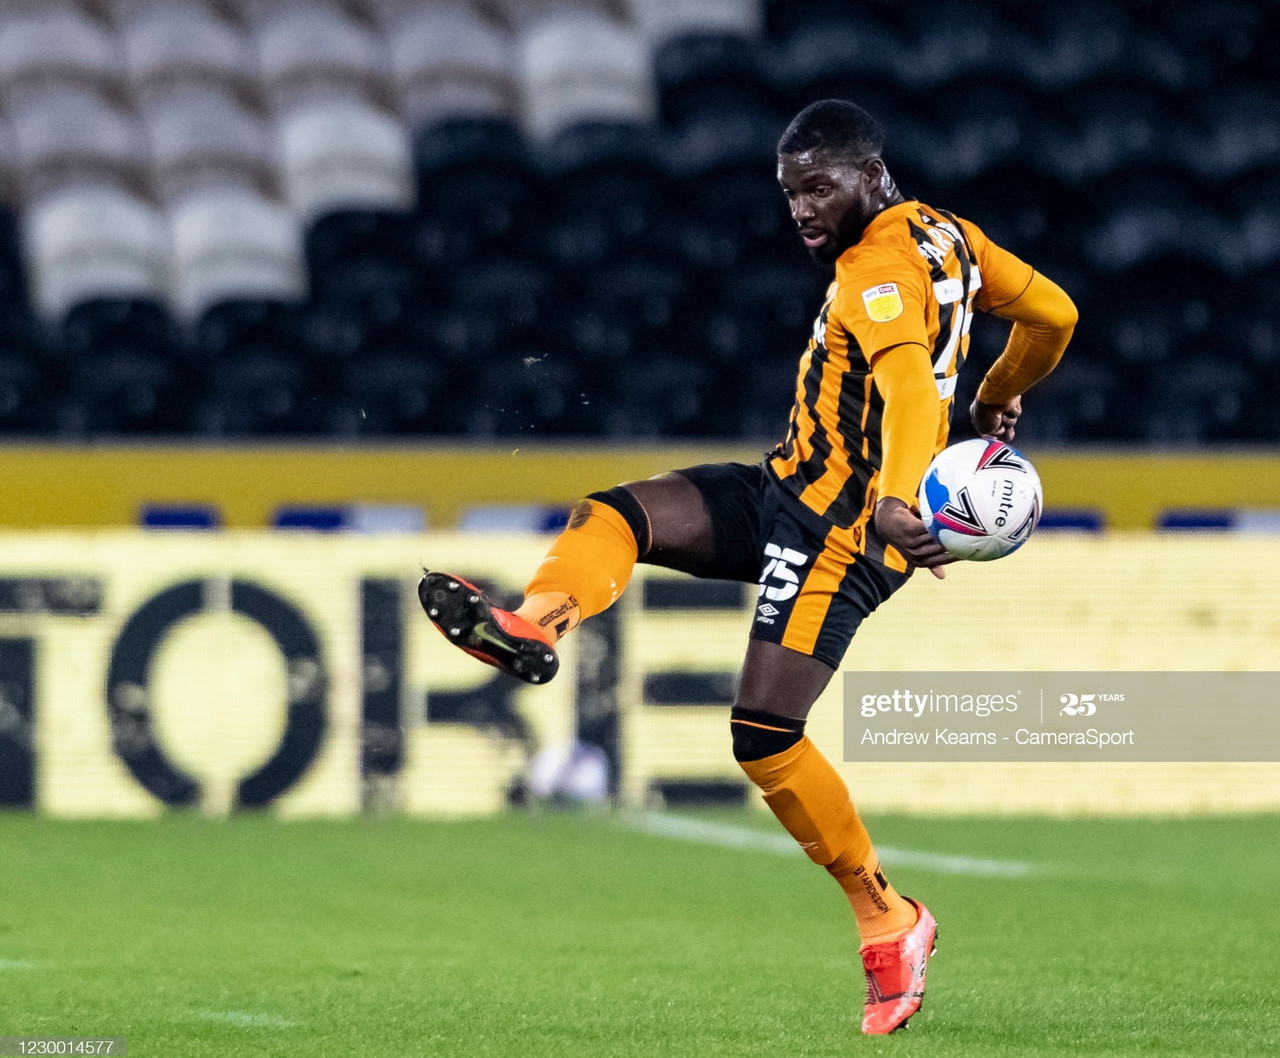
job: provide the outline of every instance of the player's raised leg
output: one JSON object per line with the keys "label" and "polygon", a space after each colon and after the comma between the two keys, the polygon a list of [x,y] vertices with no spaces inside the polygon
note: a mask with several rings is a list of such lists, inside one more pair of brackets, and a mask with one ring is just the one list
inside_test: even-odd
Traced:
{"label": "player's raised leg", "polygon": [[558,670],[555,642],[584,619],[604,611],[621,595],[638,560],[696,572],[699,564],[711,562],[713,541],[710,520],[700,491],[677,472],[588,495],[572,509],[566,529],[558,536],[526,588],[524,601],[514,612],[500,609],[479,589],[456,574],[426,571],[419,587],[419,599],[430,620],[452,642],[475,657],[529,683],[544,683]]}
{"label": "player's raised leg", "polygon": [[926,908],[897,893],[883,872],[868,833],[838,772],[804,733],[807,714],[834,672],[822,661],[774,643],[754,640],[749,644],[738,697],[731,714],[734,756],[781,823],[813,861],[826,869],[846,892],[858,925],[867,989],[862,1032],[881,1035],[903,1027],[922,1003],[928,957],[933,953],[937,925]]}

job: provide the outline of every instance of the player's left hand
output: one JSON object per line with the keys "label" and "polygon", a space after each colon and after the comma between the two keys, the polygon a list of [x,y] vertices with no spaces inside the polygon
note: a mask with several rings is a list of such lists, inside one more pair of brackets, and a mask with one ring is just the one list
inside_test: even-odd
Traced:
{"label": "player's left hand", "polygon": [[1016,396],[1004,404],[987,404],[975,399],[971,406],[970,413],[973,424],[980,435],[993,438],[1008,443],[1014,439],[1016,424],[1022,412],[1020,396]]}
{"label": "player's left hand", "polygon": [[929,532],[919,514],[900,499],[886,496],[877,503],[874,516],[875,529],[881,538],[900,552],[906,560],[914,566],[926,568],[938,579],[945,579],[945,572],[941,567],[957,560]]}

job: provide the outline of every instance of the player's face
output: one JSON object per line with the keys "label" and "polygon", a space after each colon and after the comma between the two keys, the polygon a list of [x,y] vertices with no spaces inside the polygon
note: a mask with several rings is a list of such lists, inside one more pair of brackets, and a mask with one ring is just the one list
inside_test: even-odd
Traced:
{"label": "player's face", "polygon": [[791,215],[810,254],[818,261],[832,263],[850,246],[857,242],[874,213],[873,199],[881,187],[882,164],[877,157],[861,163],[838,158],[820,150],[778,155],[777,175],[780,185],[790,204]]}

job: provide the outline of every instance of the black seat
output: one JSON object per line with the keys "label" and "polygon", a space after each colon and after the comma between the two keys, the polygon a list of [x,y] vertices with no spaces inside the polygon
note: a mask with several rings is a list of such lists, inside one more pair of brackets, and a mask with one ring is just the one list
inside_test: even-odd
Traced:
{"label": "black seat", "polygon": [[546,148],[543,156],[548,182],[545,223],[540,236],[550,261],[561,270],[574,271],[633,254],[657,255],[678,253],[672,242],[678,231],[677,206],[672,197],[672,184],[666,173],[662,139],[652,130],[624,124],[589,123],[564,129]]}
{"label": "black seat", "polygon": [[1245,366],[1219,358],[1213,348],[1206,346],[1200,353],[1169,365],[1153,379],[1150,400],[1145,413],[1145,440],[1151,443],[1179,445],[1219,442],[1238,443],[1247,422],[1247,406],[1253,391],[1253,377]]}
{"label": "black seat", "polygon": [[184,377],[170,357],[150,350],[118,346],[101,352],[77,355],[68,361],[68,399],[61,416],[60,433],[87,436],[182,434],[188,429],[189,404],[193,396],[190,377]]}
{"label": "black seat", "polygon": [[330,432],[347,435],[422,435],[450,432],[456,410],[452,406],[455,397],[445,383],[446,373],[441,366],[425,356],[393,351],[379,356],[357,358],[344,366],[340,374],[337,390],[328,403],[326,417]]}
{"label": "black seat", "polygon": [[60,331],[60,341],[65,352],[74,357],[93,355],[97,350],[121,346],[170,355],[181,343],[180,329],[164,305],[149,299],[97,298],[74,305],[62,320]]}
{"label": "black seat", "polygon": [[720,399],[707,365],[695,358],[668,353],[651,355],[642,359],[629,359],[618,364],[613,373],[614,400],[608,416],[607,427],[609,434],[616,437],[672,438],[709,435],[715,431],[707,412],[713,401]]}
{"label": "black seat", "polygon": [[749,105],[772,108],[778,105],[770,75],[772,54],[763,42],[736,33],[692,32],[678,35],[663,42],[654,55],[654,72],[659,94],[662,119],[667,125],[678,125],[709,109],[716,110],[746,99]]}
{"label": "black seat", "polygon": [[194,413],[194,429],[197,434],[210,437],[292,435],[323,432],[322,408],[305,365],[296,357],[260,348],[238,353],[232,352],[210,365],[206,378],[203,396]]}
{"label": "black seat", "polygon": [[436,249],[449,249],[455,256],[431,261],[445,266],[457,260],[456,251],[471,246],[482,253],[499,244],[508,249],[516,245],[527,247],[535,229],[528,222],[539,214],[543,190],[540,175],[523,138],[512,124],[498,119],[452,121],[420,130],[414,143],[419,182],[419,216],[428,223],[418,231],[418,256],[427,260]]}
{"label": "black seat", "polygon": [[598,421],[598,408],[592,408],[582,375],[571,359],[563,353],[522,350],[518,348],[478,363],[474,372],[474,388],[466,432],[483,437],[521,437],[533,441],[543,437],[567,433],[590,432]]}
{"label": "black seat", "polygon": [[273,351],[287,351],[296,347],[298,340],[298,321],[302,306],[273,300],[245,299],[230,299],[213,305],[203,313],[194,325],[194,354],[205,359],[219,358],[248,349],[263,349]]}
{"label": "black seat", "polygon": [[42,364],[32,357],[11,351],[0,354],[0,432],[17,435],[39,435],[53,432],[56,427],[56,415],[51,383]]}

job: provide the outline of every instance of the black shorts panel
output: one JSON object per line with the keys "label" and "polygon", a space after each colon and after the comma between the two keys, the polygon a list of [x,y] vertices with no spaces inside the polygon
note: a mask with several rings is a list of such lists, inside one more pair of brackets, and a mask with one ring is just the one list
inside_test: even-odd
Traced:
{"label": "black shorts panel", "polygon": [[761,512],[770,487],[769,476],[762,465],[722,463],[700,465],[675,471],[695,485],[702,494],[711,518],[715,539],[716,560],[701,576],[752,583],[758,582],[761,565]]}
{"label": "black shorts panel", "polygon": [[783,490],[765,465],[709,464],[677,471],[699,487],[710,513],[716,540],[717,559],[703,575],[759,584],[759,595],[750,637],[796,649],[837,669],[861,621],[904,584],[910,575],[893,570],[866,554],[866,534],[832,526]]}

